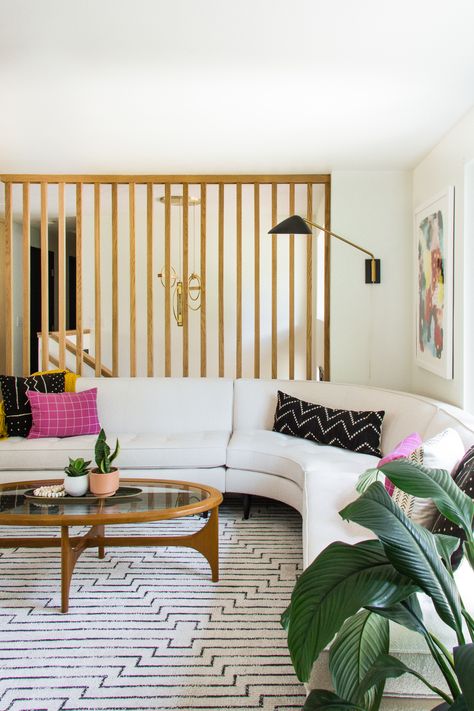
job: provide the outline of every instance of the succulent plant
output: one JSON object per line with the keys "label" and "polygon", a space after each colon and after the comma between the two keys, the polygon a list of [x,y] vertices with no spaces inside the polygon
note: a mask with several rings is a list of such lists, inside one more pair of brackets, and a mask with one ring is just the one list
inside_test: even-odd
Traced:
{"label": "succulent plant", "polygon": [[73,459],[69,457],[69,465],[64,468],[64,472],[69,476],[75,477],[82,476],[88,474],[88,467],[91,463],[91,461],[86,461],[82,458]]}
{"label": "succulent plant", "polygon": [[104,429],[101,429],[95,445],[95,460],[98,470],[103,473],[110,473],[113,469],[111,465],[117,456],[120,450],[119,442],[117,438],[115,449],[113,453],[111,453],[111,449],[106,440],[106,435]]}

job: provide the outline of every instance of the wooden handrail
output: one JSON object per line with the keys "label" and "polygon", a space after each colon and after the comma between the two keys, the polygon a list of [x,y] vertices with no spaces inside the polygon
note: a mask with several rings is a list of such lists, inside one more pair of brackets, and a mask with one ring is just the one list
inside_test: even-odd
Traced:
{"label": "wooden handrail", "polygon": [[[83,362],[87,364],[91,368],[95,370],[96,364],[96,359],[92,356],[84,352],[83,355]],[[66,338],[65,341],[66,350],[76,356],[77,350],[76,344],[72,342]],[[101,364],[100,368],[100,372],[101,376],[108,377],[112,377],[113,375],[112,371],[102,364]],[[57,332],[50,332],[49,335],[52,340],[59,344],[59,336]],[[51,357],[50,359],[52,363],[53,362]]]}

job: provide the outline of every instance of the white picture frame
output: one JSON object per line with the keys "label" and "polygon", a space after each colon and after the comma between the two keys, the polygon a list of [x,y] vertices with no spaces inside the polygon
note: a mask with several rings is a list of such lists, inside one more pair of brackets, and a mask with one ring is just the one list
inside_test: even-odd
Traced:
{"label": "white picture frame", "polygon": [[416,288],[415,357],[419,366],[445,379],[453,379],[453,301],[454,279],[454,186],[450,186],[416,208],[414,212],[414,228]]}

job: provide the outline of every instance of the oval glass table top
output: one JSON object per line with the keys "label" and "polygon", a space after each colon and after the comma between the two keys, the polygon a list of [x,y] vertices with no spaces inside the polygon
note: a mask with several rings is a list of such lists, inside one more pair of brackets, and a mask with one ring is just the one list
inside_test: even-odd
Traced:
{"label": "oval glass table top", "polygon": [[180,517],[208,511],[220,504],[222,500],[222,494],[215,488],[189,482],[167,481],[156,479],[137,479],[121,478],[120,483],[127,486],[134,486],[142,490],[139,494],[123,499],[116,499],[112,496],[91,501],[68,503],[59,498],[52,498],[47,501],[43,498],[37,502],[31,497],[27,498],[24,494],[33,488],[55,484],[61,484],[63,480],[39,480],[0,484],[0,525],[69,525],[91,523],[120,523],[157,520]]}

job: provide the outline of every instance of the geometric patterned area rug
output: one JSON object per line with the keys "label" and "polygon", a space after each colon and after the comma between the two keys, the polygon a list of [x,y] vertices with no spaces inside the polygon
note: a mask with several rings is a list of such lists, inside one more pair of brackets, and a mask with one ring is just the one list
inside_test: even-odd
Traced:
{"label": "geometric patterned area rug", "polygon": [[[86,550],[77,563],[71,584],[69,613],[61,615],[59,550],[55,549],[0,549],[0,711],[172,710],[263,709],[267,711],[301,710],[305,699],[304,687],[296,678],[288,654],[285,631],[280,627],[280,615],[287,605],[297,576],[301,571],[301,519],[298,513],[283,504],[262,500],[253,502],[250,520],[243,520],[241,499],[226,499],[220,509],[220,581],[212,584],[208,563],[200,554],[186,548],[123,548],[106,550],[106,558],[98,561],[96,550]],[[191,532],[204,524],[197,516],[176,521],[114,527],[115,535],[155,535]],[[20,536],[21,528],[4,527],[2,535]],[[36,535],[52,535],[53,529],[37,529]]]}

